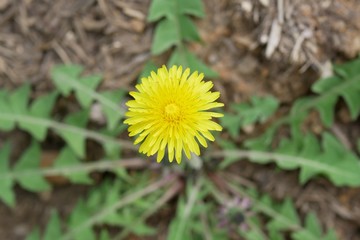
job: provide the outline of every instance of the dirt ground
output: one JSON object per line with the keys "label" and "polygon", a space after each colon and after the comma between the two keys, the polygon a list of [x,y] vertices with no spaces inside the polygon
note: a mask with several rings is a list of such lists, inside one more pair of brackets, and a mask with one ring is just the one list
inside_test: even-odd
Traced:
{"label": "dirt ground", "polygon": [[[220,75],[219,79],[214,79],[215,88],[221,92],[221,101],[227,103],[247,100],[250,96],[270,94],[280,99],[282,108],[286,110],[296,98],[310,93],[310,86],[319,76],[329,74],[329,62],[339,62],[356,57],[360,52],[360,7],[359,0],[330,0],[326,1],[300,0],[293,1],[259,0],[204,0],[206,13],[206,18],[196,21],[204,43],[189,46],[193,51]],[[154,26],[145,22],[150,0],[57,0],[0,0],[0,88],[14,89],[25,82],[30,82],[36,94],[41,94],[53,88],[49,76],[50,69],[57,63],[78,63],[85,66],[87,72],[103,74],[104,78],[101,89],[119,88],[130,89],[141,71],[145,62],[151,58],[150,49]],[[246,178],[258,186],[261,191],[271,194],[276,199],[283,199],[286,195],[296,199],[296,205],[302,214],[312,210],[316,211],[324,226],[335,229],[340,239],[353,240],[360,239],[360,188],[336,188],[326,180],[318,178],[303,186],[298,185],[297,172],[282,172],[274,171],[274,166],[261,166],[249,163],[239,163],[230,170],[236,174]],[[86,187],[67,185],[55,188],[52,192],[37,195],[17,188],[17,208],[11,210],[0,203],[0,239],[22,240],[33,226],[45,224],[52,208],[56,207],[63,217],[67,215],[78,198],[88,191]],[[337,123],[331,130],[351,147],[354,140],[360,137],[360,122],[349,123],[345,109],[340,102],[337,118]],[[10,136],[19,140],[27,137],[20,133],[0,135],[0,140]],[[154,59],[161,64],[166,61],[165,55]]]}

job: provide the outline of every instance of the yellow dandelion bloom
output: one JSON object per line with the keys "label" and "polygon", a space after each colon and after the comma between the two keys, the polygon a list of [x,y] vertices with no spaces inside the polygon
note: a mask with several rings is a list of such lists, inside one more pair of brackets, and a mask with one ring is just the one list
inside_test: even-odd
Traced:
{"label": "yellow dandelion bloom", "polygon": [[190,152],[200,155],[199,142],[202,146],[207,147],[206,139],[214,142],[214,137],[209,131],[221,131],[222,127],[211,119],[221,117],[224,115],[206,110],[224,106],[223,103],[215,102],[220,96],[220,92],[214,92],[208,91],[214,86],[211,81],[203,81],[204,75],[197,72],[191,74],[188,68],[183,72],[182,67],[173,66],[169,70],[164,66],[146,78],[142,78],[142,83],[135,86],[138,91],[129,92],[134,99],[127,102],[126,104],[129,108],[126,114],[127,119],[123,122],[129,125],[129,136],[137,136],[134,144],[141,143],[139,151],[150,157],[156,153],[158,163],[163,159],[167,148],[168,157],[170,162],[175,158],[178,163],[181,162],[183,150],[189,160],[191,157]]}

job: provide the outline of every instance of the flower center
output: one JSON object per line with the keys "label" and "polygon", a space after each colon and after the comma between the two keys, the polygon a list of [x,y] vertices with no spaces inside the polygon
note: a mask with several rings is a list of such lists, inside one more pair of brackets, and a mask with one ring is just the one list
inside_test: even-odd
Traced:
{"label": "flower center", "polygon": [[178,121],[180,118],[180,109],[176,104],[172,103],[171,103],[165,106],[165,116],[167,120],[172,121]]}

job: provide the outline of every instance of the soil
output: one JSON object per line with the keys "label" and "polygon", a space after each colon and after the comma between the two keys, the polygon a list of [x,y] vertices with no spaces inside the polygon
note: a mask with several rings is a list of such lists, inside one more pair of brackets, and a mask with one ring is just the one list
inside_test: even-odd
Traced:
{"label": "soil", "polygon": [[[310,93],[310,86],[318,77],[329,73],[329,62],[340,62],[354,57],[360,53],[360,3],[356,0],[296,1],[254,0],[204,0],[206,15],[204,19],[196,20],[203,42],[189,45],[190,49],[221,75],[214,82],[216,90],[221,91],[221,101],[225,103],[245,101],[254,95],[273,95],[280,99],[282,108],[287,110],[296,98]],[[147,23],[146,18],[150,0],[69,0],[0,0],[0,88],[13,89],[28,81],[32,84],[34,96],[53,89],[49,74],[51,68],[58,63],[77,63],[83,65],[87,72],[102,74],[104,79],[101,89],[121,88],[131,89],[146,61],[151,58],[150,49],[154,25]],[[278,172],[274,166],[262,166],[244,162],[233,166],[230,171],[239,176],[248,179],[262,191],[279,200],[289,196],[295,199],[297,207],[302,214],[312,210],[317,213],[324,227],[335,229],[340,239],[351,240],[360,239],[360,188],[337,188],[320,177],[303,186],[299,185],[296,171]],[[57,208],[62,216],[67,216],[77,200],[87,192],[87,187],[60,184],[51,192],[38,195],[16,187],[17,207],[12,210],[0,203],[0,239],[22,240],[34,226],[44,227],[52,208]],[[360,136],[359,122],[349,124],[346,108],[340,103],[336,124],[331,130],[351,148]],[[21,133],[0,134],[0,146],[3,140],[10,137],[26,144],[26,136]],[[165,55],[154,59],[161,63],[166,61]],[[14,157],[21,153],[21,147],[13,152]],[[316,115],[314,125],[318,124]]]}

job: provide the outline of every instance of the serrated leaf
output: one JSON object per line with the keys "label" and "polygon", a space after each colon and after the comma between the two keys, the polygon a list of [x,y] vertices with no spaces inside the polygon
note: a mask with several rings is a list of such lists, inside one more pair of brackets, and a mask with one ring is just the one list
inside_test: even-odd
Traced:
{"label": "serrated leaf", "polygon": [[83,69],[79,66],[75,65],[59,65],[53,69],[52,73],[52,77],[54,82],[64,95],[68,95],[72,89],[73,91],[74,89],[75,95],[80,103],[84,108],[88,108],[92,102],[92,101],[96,101],[105,106],[113,110],[113,112],[123,112],[123,109],[118,106],[115,102],[111,101],[105,97],[101,94],[97,93],[95,90],[99,84],[101,80],[101,76],[97,75],[93,75],[82,77],[79,76]]}
{"label": "serrated leaf", "polygon": [[[101,104],[102,108],[103,111],[107,119],[107,126],[109,130],[113,130],[119,123],[119,120],[123,117],[124,113],[125,112],[115,111],[107,105],[105,104]],[[115,104],[120,105],[121,101],[124,97],[126,93],[124,90],[120,89],[117,90],[109,91],[102,92],[101,94],[102,96]]]}
{"label": "serrated leaf", "polygon": [[275,134],[277,128],[275,127],[269,127],[264,134],[256,138],[250,139],[245,142],[245,146],[248,148],[255,150],[262,151],[266,151],[271,144]]}
{"label": "serrated leaf", "polygon": [[37,192],[50,190],[50,186],[46,180],[44,179],[42,175],[38,174],[27,174],[26,171],[29,170],[29,171],[34,170],[38,170],[40,166],[40,147],[38,143],[32,141],[32,143],[18,161],[14,167],[14,171],[25,171],[22,175],[17,176],[17,180],[20,185],[27,190]]}
{"label": "serrated leaf", "polygon": [[360,66],[360,58],[359,58],[352,61],[342,64],[338,65],[334,65],[333,68],[336,73],[344,78],[350,78],[355,76],[359,74]]}
{"label": "serrated leaf", "polygon": [[9,97],[7,92],[3,91],[0,91],[0,130],[8,131],[12,130],[15,126],[15,122],[13,119],[13,117],[11,117],[13,114],[10,104],[8,100]]}
{"label": "serrated leaf", "polygon": [[[55,161],[54,167],[68,167],[75,166],[79,164],[80,164],[80,160],[76,157],[75,153],[69,148],[65,147],[58,156]],[[70,173],[66,175],[73,183],[86,184],[90,184],[92,183],[92,179],[90,178],[86,172],[71,173],[70,171]]]}
{"label": "serrated leaf", "polygon": [[153,0],[149,8],[148,21],[152,22],[157,21],[164,17],[169,18],[173,18],[179,14],[187,14],[199,17],[204,17],[205,13],[204,12],[204,8],[201,0]]}
{"label": "serrated leaf", "polygon": [[[102,79],[102,77],[98,75],[92,75],[88,76],[80,78],[78,82],[82,85],[84,89],[90,89],[86,91],[95,91],[95,90],[100,83]],[[90,107],[91,104],[93,100],[93,98],[92,94],[86,94],[85,92],[81,91],[76,91],[76,95],[82,107],[86,108]]]}
{"label": "serrated leaf", "polygon": [[285,239],[283,235],[278,231],[275,228],[274,230],[270,229],[269,232],[269,239],[272,240],[283,240]]}
{"label": "serrated leaf", "polygon": [[[220,138],[218,138],[218,142],[222,149],[227,150],[235,150],[237,148],[236,144],[232,141],[227,140]],[[222,165],[227,165],[228,162],[231,162],[237,159],[236,157],[225,157],[221,164]]]}
{"label": "serrated leaf", "polygon": [[295,232],[291,235],[293,240],[301,240],[306,239],[310,240],[327,239],[331,240],[330,239],[334,240],[337,239],[335,235],[331,232],[328,233],[327,236],[323,236],[322,230],[319,222],[315,214],[311,212],[306,217],[305,222],[305,226],[302,230]]}
{"label": "serrated leaf", "polygon": [[[42,96],[36,99],[32,104],[29,110],[28,115],[29,116],[44,119],[50,119],[50,114],[53,108],[56,99],[58,95],[57,91],[52,93]],[[46,136],[47,130],[50,126],[45,123],[41,124],[35,124],[31,121],[20,121],[19,124],[20,128],[24,130],[29,132],[34,138],[40,141],[44,140]]]}
{"label": "serrated leaf", "polygon": [[314,92],[319,94],[329,90],[335,85],[338,85],[342,83],[342,81],[339,77],[335,76],[330,76],[332,77],[326,77],[328,78],[321,79],[314,83],[311,88],[313,92]]}
{"label": "serrated leaf", "polygon": [[57,65],[52,71],[52,78],[55,84],[60,91],[67,97],[73,89],[76,96],[80,103],[84,108],[88,108],[94,99],[93,93],[94,91],[101,81],[101,76],[97,75],[92,75],[81,77],[80,75],[83,70],[82,66],[74,65]]}
{"label": "serrated leaf", "polygon": [[322,233],[321,227],[319,222],[315,214],[316,213],[311,212],[306,216],[305,223],[305,227],[311,232],[315,235],[321,237]]}
{"label": "serrated leaf", "polygon": [[358,103],[360,100],[360,69],[359,71],[360,58],[351,62],[341,65],[333,66],[337,75],[319,80],[312,86],[312,90],[320,95],[317,99],[312,105],[320,112],[321,118],[325,125],[329,127],[333,122],[334,111],[335,105],[339,97],[343,97],[349,109],[350,113],[352,119],[356,119],[360,112],[360,106]]}
{"label": "serrated leaf", "polygon": [[99,240],[111,240],[110,236],[108,232],[109,231],[103,230],[102,230],[100,234]]}
{"label": "serrated leaf", "polygon": [[286,230],[290,227],[288,226],[295,225],[293,226],[299,225],[300,220],[294,206],[292,201],[290,199],[286,199],[279,210],[278,215],[271,221],[267,224],[268,229],[271,229],[279,231],[282,230]]}
{"label": "serrated leaf", "polygon": [[83,71],[83,67],[79,65],[57,65],[52,69],[51,74],[54,83],[63,95],[68,96],[72,90],[72,86],[68,84],[68,81],[77,81],[79,76],[82,72]]}
{"label": "serrated leaf", "polygon": [[323,240],[336,240],[338,239],[334,229],[330,229],[326,235],[324,236]]}
{"label": "serrated leaf", "polygon": [[155,65],[155,63],[151,61],[148,61],[144,66],[140,75],[137,82],[139,84],[141,83],[141,79],[144,78],[145,78],[149,77],[151,72],[153,71],[157,72],[155,71],[159,68]]}
{"label": "serrated leaf", "polygon": [[13,114],[26,114],[27,112],[27,107],[29,99],[30,91],[30,86],[29,84],[25,84],[15,90],[9,97],[9,102],[11,106]]}
{"label": "serrated leaf", "polygon": [[[315,159],[321,151],[320,144],[319,144],[317,139],[316,138],[313,134],[307,134],[303,139],[303,146],[299,156],[302,156],[308,158]],[[317,170],[310,168],[301,168],[300,174],[299,179],[300,177],[300,183],[303,184],[305,183],[311,178],[317,174]]]}
{"label": "serrated leaf", "polygon": [[[6,204],[11,207],[15,207],[15,196],[12,188],[14,183],[13,182],[13,178],[4,178],[0,180],[0,199]],[[5,143],[0,151],[0,176],[3,174],[10,172],[9,167],[10,149],[10,145],[9,143]]]}
{"label": "serrated leaf", "polygon": [[[85,157],[85,141],[86,141],[85,137],[81,134],[76,133],[76,132],[65,131],[63,132],[59,132],[59,133],[71,148],[76,154],[78,157],[83,158]],[[83,110],[85,111],[77,112],[67,116],[64,121],[65,123],[78,127],[85,128],[88,121],[89,111],[90,110]]]}
{"label": "serrated leaf", "polygon": [[38,240],[42,239],[40,237],[40,232],[38,228],[34,229],[26,238],[26,240]]}
{"label": "serrated leaf", "polygon": [[167,18],[158,23],[158,24],[155,30],[153,41],[151,49],[152,54],[157,55],[161,54],[162,53],[171,47],[181,42],[181,39],[180,32],[178,32],[175,26],[177,24],[174,19],[171,19]]}
{"label": "serrated leaf", "polygon": [[201,39],[196,28],[196,27],[189,17],[185,16],[186,15],[182,15],[178,17],[179,21],[181,34],[182,39],[190,41],[200,41]]}
{"label": "serrated leaf", "polygon": [[149,22],[153,22],[159,20],[164,17],[170,18],[174,18],[175,12],[175,1],[163,0],[152,0],[149,10],[148,19]]}
{"label": "serrated leaf", "polygon": [[[121,155],[121,147],[119,144],[111,142],[104,144],[103,147],[104,149],[106,154],[106,158],[113,159],[119,159]],[[105,135],[107,136],[114,137],[118,136],[122,133],[127,129],[127,126],[124,124],[118,124],[113,130],[105,129],[100,130],[100,133]]]}
{"label": "serrated leaf", "polygon": [[199,17],[204,17],[205,15],[203,4],[201,0],[175,0],[178,2],[179,12],[184,14],[188,14]]}
{"label": "serrated leaf", "polygon": [[49,240],[60,239],[61,233],[61,229],[60,220],[57,212],[56,211],[52,211],[50,219],[48,224],[47,225],[44,235],[43,240]]}
{"label": "serrated leaf", "polygon": [[[322,149],[319,149],[319,144],[314,137],[305,137],[305,142],[304,146],[300,147],[298,151],[293,152],[293,150],[286,153],[275,153],[268,151],[250,151],[248,157],[249,161],[263,164],[273,160],[280,168],[300,168],[301,173],[300,175],[301,183],[306,182],[311,177],[321,174],[328,178],[337,186],[360,186],[360,165],[359,158],[350,151],[346,150],[334,137],[329,134],[323,134]],[[225,153],[225,156],[237,156],[238,151],[236,151]],[[236,161],[230,161],[220,166],[223,168]]]}
{"label": "serrated leaf", "polygon": [[277,110],[279,103],[277,99],[273,97],[269,96],[265,97],[257,97],[255,96],[251,98],[251,102],[249,103],[232,104],[231,107],[235,112],[235,114],[225,113],[223,118],[220,119],[222,124],[229,132],[233,137],[237,136],[240,129],[241,128],[257,122],[263,122],[267,120]]}
{"label": "serrated leaf", "polygon": [[199,59],[195,55],[190,52],[186,50],[179,51],[181,50],[177,49],[178,50],[174,51],[171,57],[168,62],[169,67],[170,66],[175,65],[181,65],[185,68],[189,67],[192,71],[196,71],[204,73],[205,77],[209,78],[213,78],[218,77],[218,74],[214,71],[208,67]]}
{"label": "serrated leaf", "polygon": [[[296,155],[296,154],[298,150],[298,145],[294,142],[287,139],[282,139],[280,143],[278,148],[276,150],[277,153],[292,155]],[[296,162],[288,161],[279,161],[278,164],[279,167],[286,170],[292,170],[298,168],[298,164]]]}
{"label": "serrated leaf", "polygon": [[239,116],[225,113],[223,117],[221,119],[220,117],[221,126],[228,130],[229,134],[234,138],[236,138],[239,134],[241,126]]}
{"label": "serrated leaf", "polygon": [[186,190],[188,198],[186,201],[182,198],[179,199],[175,217],[170,224],[169,233],[168,231],[167,239],[177,240],[184,239],[191,239],[191,231],[195,222],[194,217],[196,209],[196,202],[199,197],[199,191],[201,186],[200,182],[195,183],[195,185],[191,185],[190,180],[187,186]]}
{"label": "serrated leaf", "polygon": [[321,119],[325,126],[329,127],[333,124],[334,118],[334,110],[337,100],[336,96],[332,96],[331,94],[331,96],[324,98],[320,101],[319,101],[315,107],[319,112],[320,114]]}
{"label": "serrated leaf", "polygon": [[83,222],[87,221],[90,216],[91,216],[91,212],[86,207],[83,201],[81,200],[80,200],[72,211],[71,216],[70,214],[69,225],[70,229],[77,229],[77,230],[74,234],[72,239],[77,240],[84,240],[82,239],[91,240],[95,240],[96,238],[94,233],[90,227],[85,227],[80,230],[78,230],[78,226],[80,226]]}
{"label": "serrated leaf", "polygon": [[351,119],[354,120],[359,116],[360,112],[360,91],[343,91],[341,94],[344,99],[346,103],[349,108]]}

